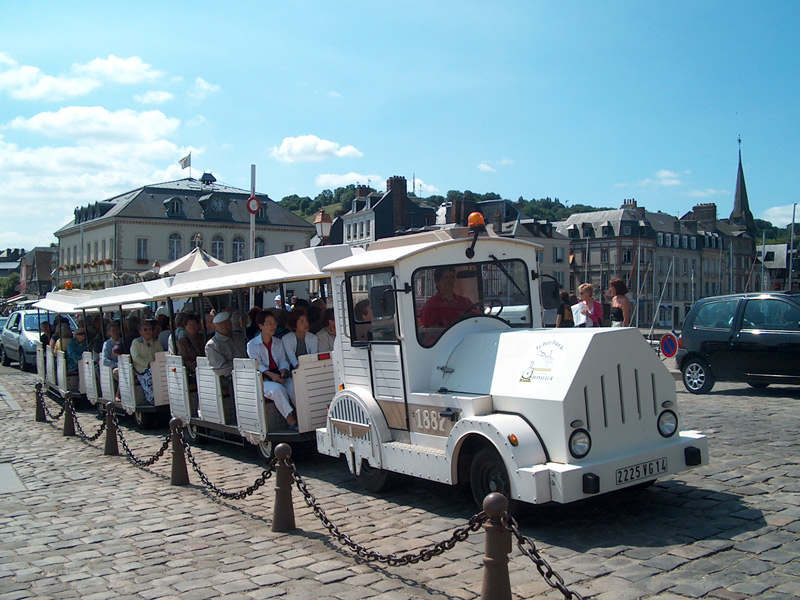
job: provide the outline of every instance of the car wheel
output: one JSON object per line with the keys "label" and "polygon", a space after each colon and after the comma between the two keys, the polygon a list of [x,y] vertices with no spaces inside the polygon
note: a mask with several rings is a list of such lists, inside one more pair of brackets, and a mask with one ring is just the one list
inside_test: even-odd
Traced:
{"label": "car wheel", "polygon": [[770,384],[765,382],[748,382],[749,386],[755,389],[763,389],[767,388]]}
{"label": "car wheel", "polygon": [[27,370],[27,363],[25,357],[24,351],[20,348],[19,363],[19,370],[23,372]]}
{"label": "car wheel", "polygon": [[375,468],[369,465],[367,459],[362,459],[361,473],[355,477],[360,485],[370,492],[378,492],[382,491],[388,487],[391,481],[391,472],[379,468]]}
{"label": "car wheel", "polygon": [[683,382],[686,389],[693,394],[704,394],[709,392],[713,386],[715,381],[708,365],[705,361],[699,358],[689,358],[683,368]]}
{"label": "car wheel", "polygon": [[0,346],[0,364],[2,364],[2,366],[10,366],[11,362],[3,346]]}

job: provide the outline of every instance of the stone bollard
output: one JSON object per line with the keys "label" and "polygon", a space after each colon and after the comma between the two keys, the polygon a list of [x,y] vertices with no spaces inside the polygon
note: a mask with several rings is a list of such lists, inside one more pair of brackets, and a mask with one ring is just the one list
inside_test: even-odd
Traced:
{"label": "stone bollard", "polygon": [[284,532],[296,530],[292,499],[292,489],[293,483],[292,468],[285,464],[285,459],[291,458],[291,446],[285,443],[281,443],[275,449],[275,456],[277,460],[276,468],[275,500],[271,532]]}
{"label": "stone bollard", "polygon": [[116,409],[114,402],[108,402],[106,405],[106,412],[105,416],[106,422],[106,433],[104,455],[109,456],[118,456],[119,452],[117,440],[117,428],[114,418]]}
{"label": "stone bollard", "polygon": [[35,422],[46,422],[47,420],[46,414],[44,408],[44,399],[43,384],[39,382],[35,384],[36,407],[35,414]]}
{"label": "stone bollard", "polygon": [[180,486],[189,484],[189,480],[184,451],[181,439],[181,431],[183,424],[179,418],[175,417],[170,420],[169,424],[171,433],[172,451],[172,456],[171,485]]}
{"label": "stone bollard", "polygon": [[491,493],[484,499],[483,508],[489,520],[484,524],[485,536],[485,547],[484,568],[481,597],[482,600],[508,600],[512,599],[508,564],[509,560],[508,555],[511,551],[512,545],[511,532],[502,525],[501,518],[508,508],[508,500],[500,493]]}
{"label": "stone bollard", "polygon": [[64,417],[63,436],[76,436],[73,413],[73,407],[71,394],[68,393],[64,399]]}

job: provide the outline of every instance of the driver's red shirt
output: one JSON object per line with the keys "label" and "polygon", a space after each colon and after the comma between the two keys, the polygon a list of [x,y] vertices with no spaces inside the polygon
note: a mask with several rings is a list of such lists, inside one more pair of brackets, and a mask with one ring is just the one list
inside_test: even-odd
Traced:
{"label": "driver's red shirt", "polygon": [[478,310],[468,311],[474,304],[470,299],[462,296],[456,295],[448,301],[439,291],[423,305],[420,315],[420,322],[423,327],[447,327],[462,316],[466,312],[478,314]]}

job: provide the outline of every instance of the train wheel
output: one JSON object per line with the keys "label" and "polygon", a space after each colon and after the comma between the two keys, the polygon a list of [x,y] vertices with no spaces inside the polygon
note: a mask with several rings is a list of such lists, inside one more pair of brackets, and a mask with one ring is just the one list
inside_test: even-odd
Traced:
{"label": "train wheel", "polygon": [[362,459],[361,472],[355,477],[359,484],[367,490],[373,492],[379,492],[387,488],[391,482],[391,472],[370,466],[366,459]]}
{"label": "train wheel", "polygon": [[144,430],[149,429],[153,426],[154,416],[152,413],[139,411],[138,410],[134,412],[134,417],[137,428]]}
{"label": "train wheel", "polygon": [[509,477],[501,457],[494,448],[483,448],[477,452],[473,458],[470,469],[470,485],[473,497],[478,506],[482,507],[484,499],[491,493],[496,492],[503,494],[509,501],[511,507],[511,494]]}
{"label": "train wheel", "polygon": [[273,446],[272,442],[268,441],[263,441],[255,445],[259,457],[267,461],[271,461],[273,457]]}

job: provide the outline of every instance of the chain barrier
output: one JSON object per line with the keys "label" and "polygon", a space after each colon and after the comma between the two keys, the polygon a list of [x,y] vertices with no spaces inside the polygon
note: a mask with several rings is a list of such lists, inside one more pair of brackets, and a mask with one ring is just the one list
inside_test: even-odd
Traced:
{"label": "chain barrier", "polygon": [[277,459],[274,455],[267,469],[263,470],[261,474],[253,484],[241,490],[233,492],[224,490],[220,488],[210,481],[206,474],[202,471],[192,453],[189,444],[181,434],[180,441],[186,455],[192,467],[204,485],[214,493],[223,498],[237,500],[243,499],[251,495],[266,483],[271,477],[275,470]]}
{"label": "chain barrier", "polygon": [[44,390],[44,387],[40,387],[37,391],[38,400],[43,408],[47,416],[51,419],[56,421],[60,419],[63,415],[65,411],[66,403],[66,399],[63,405],[61,407],[61,411],[57,414],[52,413],[47,406],[45,399],[46,394]]}
{"label": "chain barrier", "polygon": [[73,408],[72,412],[73,416],[73,421],[75,425],[77,431],[82,440],[86,442],[91,443],[99,439],[101,435],[105,432],[106,428],[106,421],[104,418],[98,431],[92,436],[87,436],[80,424],[76,413],[73,404]]}
{"label": "chain barrier", "polygon": [[518,547],[523,554],[530,558],[545,581],[551,588],[558,589],[567,600],[583,600],[583,598],[579,593],[569,590],[566,585],[562,576],[558,574],[540,554],[537,549],[532,539],[523,535],[519,530],[516,520],[506,512],[501,520],[505,528],[511,532],[516,538]]}
{"label": "chain barrier", "polygon": [[125,451],[128,458],[137,466],[142,468],[151,466],[163,456],[170,444],[171,438],[171,432],[168,433],[164,442],[158,451],[149,460],[142,460],[136,457],[130,449],[125,441],[122,429],[119,425],[118,418],[115,410],[112,414],[112,419],[114,423],[117,435]]}
{"label": "chain barrier", "polygon": [[295,464],[288,457],[285,462],[292,470],[292,475],[297,487],[303,496],[306,503],[335,539],[347,547],[359,557],[370,562],[380,562],[392,566],[403,566],[429,560],[451,549],[459,542],[465,541],[471,533],[479,531],[488,518],[484,511],[472,516],[465,527],[457,528],[449,539],[438,542],[427,548],[422,549],[416,553],[409,553],[399,556],[394,553],[385,555],[365,547],[353,541],[348,535],[341,532],[337,526],[327,516],[325,512],[308,489],[307,485],[298,473]]}

